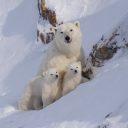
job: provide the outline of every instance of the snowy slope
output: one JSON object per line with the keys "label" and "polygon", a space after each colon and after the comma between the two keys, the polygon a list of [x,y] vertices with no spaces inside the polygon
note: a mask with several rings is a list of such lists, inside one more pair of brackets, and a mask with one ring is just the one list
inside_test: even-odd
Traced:
{"label": "snowy slope", "polygon": [[64,21],[64,22],[78,19],[88,15],[94,14],[94,13],[98,12],[104,8],[105,8],[110,5],[115,3],[116,2],[120,0],[74,0],[71,2],[68,0],[56,0],[52,1],[50,0],[46,0],[46,4],[49,5],[47,6],[55,10],[59,21]]}
{"label": "snowy slope", "polygon": [[[38,14],[35,1],[31,1],[31,2],[23,0],[21,1],[17,1],[13,0],[8,2],[8,1],[3,0],[5,1],[0,1],[1,2],[0,7],[1,5],[0,26],[0,77],[0,107],[0,117],[1,117],[7,113],[11,112],[10,111],[15,109],[14,106],[16,106],[18,99],[21,94],[21,90],[23,90],[26,83],[35,73],[36,75],[37,68],[39,64],[39,60],[41,57],[40,50],[37,51],[36,48],[39,47],[35,44],[36,36],[35,31],[36,33],[36,28],[37,18],[38,20],[37,14]],[[7,8],[9,9],[5,11],[6,7]],[[30,5],[29,9],[28,5]],[[35,59],[35,61],[32,60]],[[4,8],[3,10],[1,9]],[[33,65],[30,64],[32,63]],[[10,109],[12,110],[7,110]]]}
{"label": "snowy slope", "polygon": [[[123,103],[127,101],[128,97],[127,92],[128,87],[126,83],[127,83],[127,78],[128,72],[127,68],[128,58],[128,53],[126,53],[126,55],[108,64],[104,67],[101,70],[96,78],[92,81],[84,85],[80,85],[77,89],[68,95],[62,98],[58,101],[52,105],[48,106],[47,108],[42,111],[28,112],[18,112],[5,118],[1,119],[0,125],[6,124],[3,126],[6,128],[10,127],[12,128],[16,126],[19,127],[23,127],[27,128],[29,127],[33,128],[37,127],[41,128],[45,126],[46,127],[50,127],[52,128],[54,125],[61,126],[61,125],[65,127],[68,126],[68,128],[71,124],[80,127],[81,125],[86,128],[86,125],[90,125],[87,127],[90,127],[99,123],[104,119],[106,115],[118,109]],[[127,114],[125,114],[126,117],[124,121],[127,121]],[[127,110],[127,108],[126,107],[123,111]],[[26,120],[29,122],[24,122]],[[33,120],[35,120],[34,124]]]}
{"label": "snowy slope", "polygon": [[[79,86],[76,90],[72,92],[55,103],[40,111],[21,112],[17,110],[17,103],[21,95],[26,84],[36,73],[38,69],[41,59],[43,53],[43,49],[41,45],[35,42],[36,38],[35,34],[36,32],[36,23],[38,18],[37,15],[37,1],[27,0],[22,0],[18,1],[14,0],[6,1],[8,0],[1,0],[0,3],[0,72],[0,126],[3,128],[68,128],[72,127],[79,128],[94,128],[101,124],[101,128],[105,125],[110,125],[106,128],[126,128],[128,119],[127,115],[128,111],[127,107],[128,105],[128,96],[127,92],[128,88],[127,84],[128,82],[127,78],[128,72],[127,63],[128,65],[128,50],[119,53],[117,56],[107,63],[104,67],[100,69],[95,79],[89,82]],[[103,33],[107,33],[117,25],[126,16],[128,9],[128,0],[75,0],[71,2],[67,0],[62,0],[61,2],[58,0],[53,1],[47,0],[49,6],[56,9],[59,20],[70,21],[79,19],[81,23],[82,33],[83,31],[84,48],[88,54],[93,44],[97,42]],[[108,119],[104,117],[110,113],[112,113]]]}
{"label": "snowy slope", "polygon": [[84,46],[86,49],[87,53],[90,53],[90,51],[92,48],[93,44],[94,44],[100,39],[102,35],[111,32],[111,29],[114,29],[120,22],[121,21],[125,18],[128,13],[128,1],[126,0],[120,0],[118,1],[114,4],[110,5],[110,6],[103,9],[99,12],[93,14],[81,19],[80,20],[82,24],[81,23],[81,28],[85,28],[81,30],[84,34],[83,36]]}

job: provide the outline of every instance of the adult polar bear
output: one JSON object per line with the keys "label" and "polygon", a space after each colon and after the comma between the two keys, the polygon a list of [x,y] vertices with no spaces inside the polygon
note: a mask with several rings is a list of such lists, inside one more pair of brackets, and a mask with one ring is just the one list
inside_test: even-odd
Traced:
{"label": "adult polar bear", "polygon": [[64,73],[65,73],[67,66],[71,63],[77,61],[81,61],[82,65],[83,68],[85,61],[84,53],[82,49],[82,34],[80,28],[80,23],[78,22],[74,22],[76,23],[69,23],[63,24],[59,26],[55,29],[55,37],[54,39],[47,50],[43,55],[43,59],[39,69],[38,75],[41,75],[42,73],[50,68],[54,68],[58,69],[59,73],[63,74]]}

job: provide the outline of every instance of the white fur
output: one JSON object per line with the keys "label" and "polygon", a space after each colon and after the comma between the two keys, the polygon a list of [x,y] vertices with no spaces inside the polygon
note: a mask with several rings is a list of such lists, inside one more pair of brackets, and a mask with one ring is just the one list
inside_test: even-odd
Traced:
{"label": "white fur", "polygon": [[[82,39],[81,35],[80,27],[78,22],[74,22],[76,23],[71,23],[63,24],[57,27],[57,29],[55,33],[55,37],[53,41],[50,45],[46,52],[44,54],[43,52],[43,57],[42,62],[39,69],[38,75],[42,74],[42,72],[50,68],[56,68],[59,72],[60,73],[64,73],[66,69],[67,66],[71,63],[79,60],[83,62],[84,61],[83,56],[84,54],[81,47],[81,39]],[[69,43],[66,42],[65,38],[67,35],[71,38],[71,42]],[[70,30],[72,29],[73,31]],[[62,32],[64,33],[61,33]]]}
{"label": "white fur", "polygon": [[[62,94],[63,95],[65,95],[76,88],[81,82],[81,77],[82,79],[81,72],[81,62],[76,62],[72,64],[68,67],[68,68],[66,73],[64,77],[62,87],[63,87]],[[75,72],[76,71],[78,72]]]}
{"label": "white fur", "polygon": [[43,73],[43,76],[37,76],[31,80],[27,86],[24,94],[23,95],[19,104],[19,109],[22,110],[37,110],[47,106],[48,105],[52,103],[57,99],[58,99],[59,96],[60,98],[60,91],[59,76],[57,79],[56,75],[60,76],[59,75],[57,71],[56,70],[56,69],[49,69],[47,72]]}
{"label": "white fur", "polygon": [[62,92],[61,89],[62,91],[61,82],[61,78],[56,70],[53,70],[51,75],[54,74],[56,74],[54,76],[49,76],[51,77],[55,77],[55,79],[56,79],[56,76],[57,75],[60,77],[56,80],[52,79],[54,80],[50,81],[49,80],[48,78],[48,81],[50,82],[44,84],[42,88],[42,94],[43,108],[49,105],[59,99],[62,95],[61,96]]}

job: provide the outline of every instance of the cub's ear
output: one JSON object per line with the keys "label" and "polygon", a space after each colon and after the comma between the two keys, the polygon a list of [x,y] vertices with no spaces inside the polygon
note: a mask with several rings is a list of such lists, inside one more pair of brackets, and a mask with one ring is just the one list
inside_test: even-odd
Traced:
{"label": "cub's ear", "polygon": [[71,64],[70,64],[65,67],[68,69],[72,68],[71,67]]}
{"label": "cub's ear", "polygon": [[42,75],[44,78],[47,74],[47,72],[43,72]]}
{"label": "cub's ear", "polygon": [[81,22],[78,21],[74,22],[75,26],[78,26],[76,27],[80,28],[80,23]]}

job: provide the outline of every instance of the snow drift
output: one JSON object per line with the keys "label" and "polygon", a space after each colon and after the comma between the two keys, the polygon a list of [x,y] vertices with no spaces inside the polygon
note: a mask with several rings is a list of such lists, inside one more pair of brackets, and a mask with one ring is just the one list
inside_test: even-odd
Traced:
{"label": "snow drift", "polygon": [[[38,18],[37,5],[37,1],[26,0],[22,0],[18,1],[14,0],[6,1],[8,0],[1,0],[0,3],[0,126],[4,128],[18,128],[16,127],[25,128],[68,128],[72,127],[81,128],[95,128],[99,125],[99,128],[103,128],[105,126],[108,128],[126,128],[128,119],[127,113],[128,111],[127,107],[128,99],[127,88],[128,79],[127,81],[128,69],[127,67],[128,63],[128,50],[121,51],[110,61],[102,68],[99,71],[96,77],[91,81],[87,83],[80,85],[77,89],[66,96],[61,98],[60,100],[44,109],[45,110],[37,111],[21,112],[17,110],[17,103],[23,91],[26,84],[36,73],[38,69],[41,59],[43,53],[45,49],[42,45],[35,42],[36,38],[35,34],[36,32],[36,25]],[[101,37],[105,33],[111,33],[110,29],[111,30],[117,26],[124,18],[127,14],[128,2],[127,0],[80,0],[81,1],[75,0],[74,1],[62,0],[61,2],[58,0],[53,1],[47,0],[48,6],[56,9],[57,15],[60,21],[62,20],[65,21],[80,20],[83,34],[83,45],[88,55],[92,47]],[[126,25],[125,27],[126,31],[128,29]]]}

